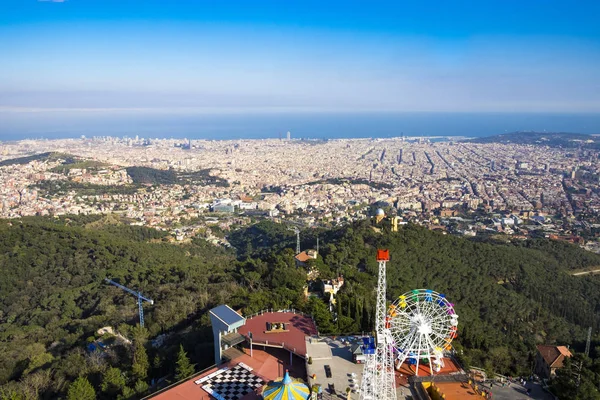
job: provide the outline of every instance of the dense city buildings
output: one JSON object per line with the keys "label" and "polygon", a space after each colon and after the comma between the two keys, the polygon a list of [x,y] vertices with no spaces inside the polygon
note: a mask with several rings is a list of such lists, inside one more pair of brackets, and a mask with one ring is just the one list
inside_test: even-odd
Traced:
{"label": "dense city buildings", "polygon": [[[0,211],[0,218],[13,218],[35,215],[118,213],[132,223],[168,229],[180,240],[200,233],[216,243],[226,244],[226,240],[212,235],[213,231],[228,230],[232,224],[244,224],[261,217],[295,221],[305,226],[340,224],[367,217],[371,206],[381,207],[409,221],[466,235],[500,233],[521,237],[542,234],[596,248],[593,239],[599,233],[600,191],[600,164],[597,150],[503,143],[435,142],[420,138],[313,140],[257,140],[211,141],[202,140],[96,137],[91,139],[27,140],[0,144]],[[15,163],[5,161],[52,151],[51,157],[39,157]],[[132,172],[131,167],[146,167],[141,171]]]}

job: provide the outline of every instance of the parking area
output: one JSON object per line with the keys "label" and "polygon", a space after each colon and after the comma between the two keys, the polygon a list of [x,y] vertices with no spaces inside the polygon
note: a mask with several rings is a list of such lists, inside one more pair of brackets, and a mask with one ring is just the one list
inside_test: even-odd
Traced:
{"label": "parking area", "polygon": [[[308,382],[311,387],[314,384],[320,384],[322,388],[326,398],[335,398],[346,399],[346,389],[349,387],[354,390],[351,395],[351,399],[358,399],[358,389],[362,375],[363,365],[354,363],[350,349],[351,343],[330,338],[307,338],[307,357],[311,357],[313,363],[307,365]],[[327,369],[332,376],[328,377]]]}

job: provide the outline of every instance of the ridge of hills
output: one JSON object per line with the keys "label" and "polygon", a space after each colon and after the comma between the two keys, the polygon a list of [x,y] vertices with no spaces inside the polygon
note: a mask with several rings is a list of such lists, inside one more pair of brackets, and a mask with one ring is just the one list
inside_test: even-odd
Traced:
{"label": "ridge of hills", "polygon": [[[446,235],[409,224],[394,234],[386,225],[377,233],[367,220],[332,230],[304,230],[302,248],[310,248],[320,237],[320,255],[311,264],[323,280],[343,275],[346,280],[337,297],[337,320],[333,319],[326,303],[317,298],[304,299],[303,293],[307,271],[296,268],[293,249],[295,236],[285,225],[264,221],[228,234],[238,254],[198,240],[183,245],[170,243],[164,232],[100,220],[100,216],[0,220],[0,399],[5,388],[19,388],[42,373],[50,378],[40,392],[43,399],[63,396],[68,383],[81,374],[86,375],[102,399],[116,397],[101,390],[102,375],[112,368],[119,368],[132,388],[136,382],[130,347],[118,346],[102,361],[93,361],[83,350],[101,327],[111,325],[125,336],[138,338],[136,298],[102,282],[107,276],[154,299],[156,304],[145,306],[146,334],[151,338],[166,333],[165,344],[160,348],[146,347],[151,365],[147,366],[148,380],[173,373],[176,350],[182,343],[198,370],[213,363],[204,356],[211,353],[212,341],[207,310],[224,302],[249,314],[267,308],[296,308],[312,314],[323,334],[345,334],[372,330],[377,266],[374,255],[377,248],[389,248],[392,259],[388,266],[388,300],[414,288],[428,288],[446,294],[459,315],[459,332],[455,347],[464,363],[511,375],[529,374],[536,344],[564,344],[582,350],[588,325],[600,328],[600,275],[570,276],[569,271],[600,264],[600,257],[572,245],[540,239],[506,243],[480,242]],[[592,357],[599,358],[600,349],[593,346]]]}
{"label": "ridge of hills", "polygon": [[46,152],[44,153],[34,154],[34,155],[8,159],[0,161],[0,167],[4,166],[17,165],[22,165],[27,164],[33,161],[44,161],[48,160],[52,161],[55,160],[64,159],[66,164],[73,163],[75,162],[76,157],[69,154],[62,153],[58,152]]}
{"label": "ridge of hills", "polygon": [[482,137],[466,140],[464,142],[475,143],[493,143],[510,144],[539,145],[552,147],[569,148],[575,148],[600,149],[600,138],[596,135],[578,133],[560,132],[544,132],[518,131],[514,132]]}
{"label": "ridge of hills", "polygon": [[[142,166],[130,166],[125,168],[133,184],[128,186],[134,188],[140,185],[180,184],[181,185],[191,184],[200,185],[212,185],[224,187],[228,187],[229,183],[226,180],[211,174],[211,169],[204,169],[196,171],[179,171],[171,169],[165,170]],[[34,161],[62,161],[59,165],[49,171],[66,175],[71,169],[77,169],[98,170],[104,168],[110,167],[110,164],[93,160],[87,158],[59,152],[46,152],[27,156],[9,159],[0,161],[0,167],[15,165],[24,165]],[[66,181],[61,183],[76,189],[80,189],[88,187],[93,189],[97,186],[104,186],[102,185],[88,185],[76,184]],[[37,185],[43,188],[47,186],[47,182],[42,181]]]}

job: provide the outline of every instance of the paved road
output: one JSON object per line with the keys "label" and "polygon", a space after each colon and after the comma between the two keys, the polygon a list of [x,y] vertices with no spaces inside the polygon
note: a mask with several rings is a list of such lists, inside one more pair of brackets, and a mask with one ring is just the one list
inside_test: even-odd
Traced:
{"label": "paved road", "polygon": [[410,388],[404,387],[399,387],[396,389],[397,393],[397,399],[400,400],[411,400],[415,398],[417,398],[412,395]]}
{"label": "paved road", "polygon": [[[553,400],[554,397],[542,389],[540,384],[528,382],[525,386],[515,383],[502,387],[501,385],[495,384],[491,389],[493,396],[493,400]],[[531,390],[529,397],[526,392],[527,388]],[[485,385],[489,388],[489,385]]]}

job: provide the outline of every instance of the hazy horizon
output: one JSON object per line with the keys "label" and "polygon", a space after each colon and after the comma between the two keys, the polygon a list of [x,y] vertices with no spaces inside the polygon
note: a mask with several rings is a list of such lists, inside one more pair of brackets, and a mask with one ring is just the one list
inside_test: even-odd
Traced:
{"label": "hazy horizon", "polygon": [[76,138],[82,136],[135,136],[157,138],[226,139],[257,139],[285,137],[290,130],[293,138],[306,138],[321,139],[375,137],[380,138],[406,136],[457,136],[478,137],[517,131],[563,132],[600,134],[600,114],[518,113],[442,113],[420,112],[405,113],[383,112],[264,112],[248,114],[236,112],[216,114],[212,113],[127,111],[114,112],[104,111],[85,111],[73,112],[67,110],[51,112],[38,111],[32,119],[32,113],[0,113],[3,122],[0,126],[0,140],[14,140],[38,138]]}

